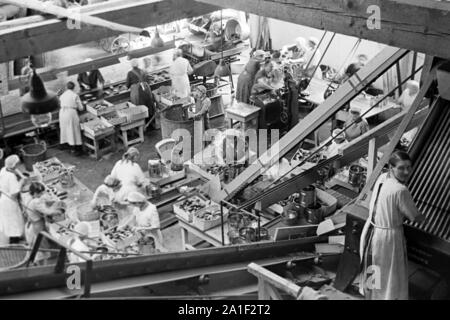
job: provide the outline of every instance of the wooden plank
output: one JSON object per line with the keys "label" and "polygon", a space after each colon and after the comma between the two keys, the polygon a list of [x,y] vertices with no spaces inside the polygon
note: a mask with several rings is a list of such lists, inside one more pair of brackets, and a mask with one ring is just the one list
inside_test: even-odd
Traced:
{"label": "wooden plank", "polygon": [[267,283],[272,286],[283,291],[296,298],[297,298],[300,293],[302,288],[296,285],[290,281],[286,279],[281,277],[274,273],[254,263],[248,264],[248,272],[252,274],[258,278],[262,282]]}
{"label": "wooden plank", "polygon": [[[278,19],[319,29],[326,30],[373,41],[428,54],[444,58],[450,58],[450,20],[448,16],[450,9],[450,2],[427,1],[371,0],[338,0],[334,1],[324,0],[245,0],[197,0],[200,2],[243,11],[261,16]],[[373,15],[373,8],[379,9],[380,27],[374,25],[369,29],[370,19]]]}
{"label": "wooden plank", "polygon": [[365,66],[346,82],[339,87],[335,93],[309,114],[275,144],[254,163],[228,185],[225,190],[222,196],[228,198],[232,196],[243,187],[250,183],[269,168],[275,164],[287,153],[316,130],[333,115],[361,92],[370,83],[376,79],[400,59],[406,55],[409,51],[402,49],[387,47],[382,51]]}
{"label": "wooden plank", "polygon": [[72,20],[75,22],[84,23],[91,25],[102,27],[110,29],[114,31],[119,31],[125,33],[131,33],[140,34],[142,31],[142,29],[128,26],[123,24],[115,23],[107,20],[92,16],[88,14],[83,13],[76,7],[68,9],[58,6],[48,2],[43,2],[36,0],[2,0],[2,2],[7,3],[18,6],[24,8],[35,10],[46,14],[50,14],[55,16],[59,18],[64,18]]}
{"label": "wooden plank", "polygon": [[[67,29],[67,22],[56,19],[50,19],[45,21],[6,29],[0,31],[0,62],[10,61],[20,57],[24,57],[79,44],[118,35],[122,32],[99,27],[82,24],[81,29]],[[137,0],[132,2],[128,1],[115,6],[113,2],[110,7],[103,7],[97,10],[95,6],[82,7],[81,12],[117,23],[130,25],[135,27],[142,28],[163,24],[186,18],[198,16],[217,10],[217,7],[198,3],[193,0]]]}
{"label": "wooden plank", "polygon": [[377,159],[377,147],[376,138],[372,138],[374,139],[369,140],[368,155],[368,162],[367,173],[367,177],[370,177],[376,165]]}

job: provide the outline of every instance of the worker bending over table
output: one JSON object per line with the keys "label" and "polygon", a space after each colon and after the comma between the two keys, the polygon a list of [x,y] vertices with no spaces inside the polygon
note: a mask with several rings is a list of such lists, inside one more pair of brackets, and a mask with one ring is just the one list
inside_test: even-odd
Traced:
{"label": "worker bending over table", "polygon": [[346,140],[350,142],[350,141],[354,140],[369,131],[369,126],[366,120],[361,117],[361,109],[354,107],[350,107],[350,114],[348,118],[345,123],[345,129],[346,127],[345,134]]}
{"label": "worker bending over table", "polygon": [[154,238],[155,242],[155,248],[159,250],[162,246],[163,240],[162,234],[160,228],[160,220],[158,212],[156,206],[147,201],[146,197],[142,194],[138,192],[130,192],[127,198],[128,202],[133,208],[132,215],[125,219],[121,224],[120,228],[124,228],[126,226],[130,226],[133,231],[140,233],[142,237],[150,236]]}
{"label": "worker bending over table", "polygon": [[115,179],[109,174],[104,180],[103,184],[97,188],[94,194],[92,202],[93,207],[107,206],[107,205],[111,206],[115,200],[116,194],[121,188],[121,183],[119,179]]}
{"label": "worker bending over table", "polygon": [[115,196],[116,201],[120,203],[124,203],[131,192],[138,192],[141,188],[145,186],[147,180],[146,179],[144,173],[141,168],[137,162],[139,158],[140,154],[138,150],[134,147],[130,147],[124,154],[121,160],[116,163],[111,173],[111,177],[120,181],[121,185]]}

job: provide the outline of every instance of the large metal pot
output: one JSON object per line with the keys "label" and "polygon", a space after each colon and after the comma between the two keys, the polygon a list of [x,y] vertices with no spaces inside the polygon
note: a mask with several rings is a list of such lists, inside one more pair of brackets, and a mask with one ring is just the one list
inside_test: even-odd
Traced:
{"label": "large metal pot", "polygon": [[318,224],[323,221],[323,213],[322,208],[320,204],[317,204],[309,206],[306,210],[307,218],[307,220],[308,222],[312,224]]}

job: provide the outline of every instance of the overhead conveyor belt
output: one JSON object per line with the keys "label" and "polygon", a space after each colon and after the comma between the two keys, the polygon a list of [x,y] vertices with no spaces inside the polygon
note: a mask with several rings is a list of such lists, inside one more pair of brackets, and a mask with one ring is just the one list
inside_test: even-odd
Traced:
{"label": "overhead conveyor belt", "polygon": [[322,126],[327,120],[359,94],[370,84],[378,78],[408,53],[408,50],[390,47],[386,47],[363,68],[337,89],[335,93],[326,100],[293,128],[255,162],[240,175],[224,188],[219,198],[224,199],[229,199],[239,191],[257,178],[264,172],[279,161],[282,157],[294,148],[307,137]]}

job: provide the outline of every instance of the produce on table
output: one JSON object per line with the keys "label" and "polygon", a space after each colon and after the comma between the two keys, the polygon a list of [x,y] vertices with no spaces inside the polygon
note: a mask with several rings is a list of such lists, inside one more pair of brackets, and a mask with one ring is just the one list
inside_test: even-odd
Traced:
{"label": "produce on table", "polygon": [[206,207],[206,204],[200,198],[196,197],[191,197],[193,198],[187,199],[184,201],[179,205],[181,209],[189,213],[194,213]]}
{"label": "produce on table", "polygon": [[199,219],[205,220],[207,221],[211,221],[216,220],[221,218],[221,213],[220,209],[212,208],[211,209],[200,211],[202,212],[198,212],[194,215]]}

